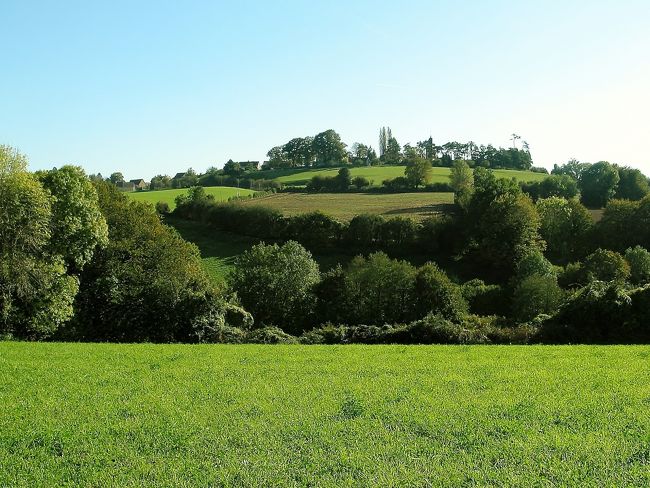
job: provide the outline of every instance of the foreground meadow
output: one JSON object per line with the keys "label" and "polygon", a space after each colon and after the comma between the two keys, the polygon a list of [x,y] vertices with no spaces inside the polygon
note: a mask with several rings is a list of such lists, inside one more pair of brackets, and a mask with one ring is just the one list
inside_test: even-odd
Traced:
{"label": "foreground meadow", "polygon": [[650,478],[650,347],[579,347],[359,346],[319,347],[312,346],[122,345],[0,343],[0,486],[400,486],[626,486],[649,486]]}

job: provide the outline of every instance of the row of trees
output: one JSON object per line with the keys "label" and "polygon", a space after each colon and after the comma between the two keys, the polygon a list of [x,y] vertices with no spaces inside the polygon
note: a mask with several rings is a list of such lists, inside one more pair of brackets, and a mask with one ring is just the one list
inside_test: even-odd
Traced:
{"label": "row of trees", "polygon": [[415,158],[426,160],[433,166],[442,166],[451,167],[455,160],[464,159],[470,161],[476,166],[490,168],[521,169],[526,170],[532,168],[532,160],[528,144],[524,142],[521,148],[517,147],[515,140],[512,148],[496,148],[491,145],[478,145],[471,141],[467,143],[449,142],[440,146],[435,144],[431,138],[419,142],[414,145],[408,144],[401,146],[388,127],[381,127],[379,135],[379,155],[371,146],[357,142],[351,145],[349,152],[337,132],[331,129],[310,137],[297,137],[283,145],[274,147],[267,153],[268,159],[263,169],[320,167],[346,165],[406,164]]}

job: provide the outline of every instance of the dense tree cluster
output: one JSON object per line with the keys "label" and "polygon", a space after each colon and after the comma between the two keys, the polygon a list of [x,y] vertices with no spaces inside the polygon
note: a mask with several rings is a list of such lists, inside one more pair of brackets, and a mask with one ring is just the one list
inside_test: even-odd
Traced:
{"label": "dense tree cluster", "polygon": [[200,330],[226,324],[228,320],[238,325],[247,322],[246,315],[237,305],[226,300],[222,290],[215,289],[203,271],[197,247],[186,242],[172,229],[162,224],[155,212],[147,205],[131,201],[112,184],[98,179],[91,181],[79,167],[67,166],[34,174],[27,172],[25,157],[4,145],[0,149],[0,335],[25,339],[59,339],[105,341],[197,341]]}

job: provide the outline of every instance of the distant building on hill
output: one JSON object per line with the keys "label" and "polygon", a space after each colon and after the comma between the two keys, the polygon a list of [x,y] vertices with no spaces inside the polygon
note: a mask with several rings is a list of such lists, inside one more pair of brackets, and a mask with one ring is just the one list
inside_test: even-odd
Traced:
{"label": "distant building on hill", "polygon": [[147,183],[142,179],[134,179],[129,182],[130,184],[131,182],[134,186],[135,190],[143,190],[147,188]]}

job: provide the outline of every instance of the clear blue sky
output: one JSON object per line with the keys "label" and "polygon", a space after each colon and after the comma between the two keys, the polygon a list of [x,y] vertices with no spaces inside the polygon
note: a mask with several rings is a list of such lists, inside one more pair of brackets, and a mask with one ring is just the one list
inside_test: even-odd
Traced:
{"label": "clear blue sky", "polygon": [[5,0],[0,2],[2,60],[0,80],[0,143],[13,145],[29,156],[33,170],[72,163],[105,175],[120,169],[129,179],[223,164],[227,160],[263,160],[267,150],[296,136],[311,135],[333,127],[348,145],[360,140],[376,147],[379,126],[388,125],[402,145],[432,136],[438,144],[453,140],[507,145],[513,131],[529,142],[536,164],[548,166],[574,157],[584,161],[608,160],[650,170],[650,0],[588,1],[272,1],[128,1],[92,2]]}

